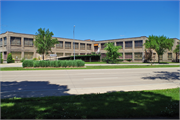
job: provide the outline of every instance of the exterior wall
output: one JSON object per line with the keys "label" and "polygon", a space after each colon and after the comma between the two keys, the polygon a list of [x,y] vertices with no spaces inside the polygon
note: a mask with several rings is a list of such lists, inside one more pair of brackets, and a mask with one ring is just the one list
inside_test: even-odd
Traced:
{"label": "exterior wall", "polygon": [[[116,46],[116,42],[123,42],[123,48],[118,51],[124,54],[123,55],[121,59],[125,59],[125,54],[128,53],[132,53],[132,61],[135,62],[142,62],[144,58],[145,52],[145,46],[143,46],[140,48],[136,48],[135,45],[135,41],[142,40],[144,45],[146,39],[148,38],[146,36],[142,36],[140,37],[131,38],[117,39],[108,40],[96,41],[87,41],[79,40],[75,39],[74,42],[77,43],[78,43],[78,49],[75,49],[75,54],[79,54],[77,55],[83,54],[87,55],[88,53],[95,52],[94,48],[94,44],[98,44],[98,46],[101,54],[102,53],[106,53],[106,51],[100,48],[102,47],[101,44],[102,43],[114,42]],[[6,59],[4,59],[4,52],[7,52],[7,54],[11,52],[21,52],[21,59],[24,58],[24,53],[29,52],[33,52],[33,58],[39,58],[39,56],[42,60],[42,55],[38,55],[40,54],[36,53],[36,49],[34,46],[30,47],[28,47],[24,46],[24,38],[29,38],[33,39],[34,42],[35,38],[35,35],[27,34],[23,34],[11,32],[5,32],[7,33],[0,34],[0,38],[2,38],[2,47],[0,47],[0,52],[2,52],[3,59],[6,61]],[[57,48],[55,44],[55,47],[51,49],[54,54],[62,53],[62,57],[66,56],[64,55],[68,53],[69,53],[72,55],[74,54],[73,43],[73,39],[59,38],[57,38],[58,40],[63,42],[63,48]],[[163,62],[171,62],[171,61],[176,59],[176,54],[172,52],[176,47],[177,43],[180,42],[178,39],[174,38],[174,42],[175,41],[171,51],[167,51],[163,56]],[[21,45],[19,46],[12,46],[10,42],[10,38],[12,37],[20,37],[21,39]],[[135,58],[135,53],[142,53],[143,58],[140,60],[136,61]],[[125,42],[128,41],[132,41],[132,48],[125,48]],[[65,42],[71,42],[71,49],[66,49],[65,46]],[[157,62],[158,60],[158,56],[157,54],[153,49],[153,53],[156,53],[155,56],[154,54],[153,62]],[[80,43],[84,43],[85,45],[85,49],[83,50],[80,49]],[[168,57],[168,53],[172,53],[172,60],[169,60]],[[7,39],[7,44],[8,45],[4,46],[4,37],[8,38]],[[87,44],[91,44],[91,50],[88,50],[87,48]],[[49,56],[45,56],[45,59],[49,58]],[[16,62],[20,62],[20,60],[16,60]],[[52,37],[55,38],[57,37]]]}

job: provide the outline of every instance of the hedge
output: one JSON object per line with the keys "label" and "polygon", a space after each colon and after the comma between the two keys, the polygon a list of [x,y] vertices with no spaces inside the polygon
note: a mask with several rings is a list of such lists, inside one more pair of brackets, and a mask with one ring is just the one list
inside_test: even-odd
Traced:
{"label": "hedge", "polygon": [[24,60],[22,65],[24,66],[22,67],[81,67],[85,65],[85,62],[81,60],[65,60],[51,61],[46,61],[44,60],[40,61],[28,60]]}

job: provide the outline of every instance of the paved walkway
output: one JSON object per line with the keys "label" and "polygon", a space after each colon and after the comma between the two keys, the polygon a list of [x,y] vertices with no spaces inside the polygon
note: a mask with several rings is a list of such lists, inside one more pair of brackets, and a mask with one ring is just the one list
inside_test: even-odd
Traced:
{"label": "paved walkway", "polygon": [[[133,64],[85,64],[85,66],[110,66],[123,65],[152,65],[150,64],[135,64],[131,63]],[[22,63],[11,63],[7,64],[0,64],[0,68],[7,67],[22,67]],[[169,64],[152,64],[155,65],[180,65],[180,62],[179,64],[177,63],[171,63]]]}
{"label": "paved walkway", "polygon": [[115,91],[130,91],[149,90],[160,89],[175,88],[180,86],[179,77],[179,72],[180,72],[179,68],[136,68],[134,69],[100,69],[102,70],[97,69],[73,70],[49,70],[27,71],[1,71],[1,98],[22,97],[35,97],[52,96],[73,95],[84,94],[99,93],[103,93]]}

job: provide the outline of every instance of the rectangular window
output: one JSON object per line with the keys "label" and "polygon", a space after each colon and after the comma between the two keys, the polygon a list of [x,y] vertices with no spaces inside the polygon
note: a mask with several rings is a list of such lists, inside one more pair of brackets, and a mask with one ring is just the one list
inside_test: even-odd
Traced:
{"label": "rectangular window", "polygon": [[162,60],[163,59],[163,55],[159,55],[159,59]]}
{"label": "rectangular window", "polygon": [[8,38],[4,37],[4,46],[8,45],[7,44],[7,39]]}
{"label": "rectangular window", "polygon": [[71,53],[65,53],[65,56],[71,56]]}
{"label": "rectangular window", "polygon": [[172,60],[172,53],[168,53],[168,60]]}
{"label": "rectangular window", "polygon": [[[75,53],[75,55],[78,55],[78,53]],[[74,53],[73,54],[74,56]]]}
{"label": "rectangular window", "polygon": [[101,43],[101,50],[104,50],[105,46],[106,48],[105,44],[106,43]]}
{"label": "rectangular window", "polygon": [[22,59],[21,56],[21,52],[11,52],[12,56],[13,59],[16,60],[21,60]]}
{"label": "rectangular window", "polygon": [[71,49],[71,42],[65,42],[65,49]]}
{"label": "rectangular window", "polygon": [[142,53],[134,53],[134,59],[137,60],[142,60]]}
{"label": "rectangular window", "polygon": [[135,48],[142,48],[143,45],[143,41],[141,40],[137,41],[135,41]]}
{"label": "rectangular window", "polygon": [[33,45],[33,39],[31,38],[24,38],[24,46],[27,47],[32,47]]}
{"label": "rectangular window", "polygon": [[57,55],[57,57],[63,56],[63,53],[56,53]]}
{"label": "rectangular window", "polygon": [[91,50],[91,44],[87,44],[87,50]]}
{"label": "rectangular window", "polygon": [[85,43],[80,43],[80,48],[81,50],[85,50]]}
{"label": "rectangular window", "polygon": [[125,59],[132,59],[132,53],[125,53]]}
{"label": "rectangular window", "polygon": [[80,55],[85,55],[85,53],[80,53]]}
{"label": "rectangular window", "polygon": [[123,49],[123,42],[116,42],[116,46],[121,46]]}
{"label": "rectangular window", "polygon": [[75,49],[79,49],[79,43],[75,43]]}
{"label": "rectangular window", "polygon": [[101,53],[101,57],[103,58],[107,56],[106,55],[105,53]]}
{"label": "rectangular window", "polygon": [[125,49],[132,49],[132,41],[126,41],[125,44]]}
{"label": "rectangular window", "polygon": [[21,44],[21,38],[19,37],[12,37],[10,38],[11,44],[12,45],[20,46]]}
{"label": "rectangular window", "polygon": [[61,49],[63,49],[63,41],[57,41],[60,43],[56,44],[56,48]]}
{"label": "rectangular window", "polygon": [[2,38],[0,38],[0,47],[2,47]]}
{"label": "rectangular window", "polygon": [[33,59],[33,54],[35,53],[31,52],[24,52],[24,58],[27,59]]}

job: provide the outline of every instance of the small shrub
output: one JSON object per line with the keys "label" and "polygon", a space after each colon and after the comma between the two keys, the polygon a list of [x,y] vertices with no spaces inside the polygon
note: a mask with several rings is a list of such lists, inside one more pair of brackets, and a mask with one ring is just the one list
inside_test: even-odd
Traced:
{"label": "small shrub", "polygon": [[54,65],[55,67],[59,67],[58,61],[53,61],[55,62]]}
{"label": "small shrub", "polygon": [[39,67],[39,61],[33,61],[33,67]]}
{"label": "small shrub", "polygon": [[63,60],[61,64],[63,68],[64,67],[67,67],[67,61],[65,60]]}
{"label": "small shrub", "polygon": [[37,60],[37,58],[33,58],[33,60]]}
{"label": "small shrub", "polygon": [[71,67],[72,65],[73,67],[73,60],[69,60],[68,62],[67,60],[67,66]]}
{"label": "small shrub", "polygon": [[23,62],[25,59],[26,58],[22,58],[21,62]]}
{"label": "small shrub", "polygon": [[130,62],[131,61],[133,60],[131,59],[125,59]]}
{"label": "small shrub", "polygon": [[74,59],[72,62],[72,66],[75,67],[77,67],[77,63]]}
{"label": "small shrub", "polygon": [[58,67],[61,67],[61,60],[58,60]]}
{"label": "small shrub", "polygon": [[77,64],[77,67],[84,66],[85,62],[81,60],[76,60]]}
{"label": "small shrub", "polygon": [[13,54],[9,53],[7,59],[7,63],[12,63],[13,62],[12,55]]}
{"label": "small shrub", "polygon": [[46,61],[46,67],[50,67],[50,61]]}

